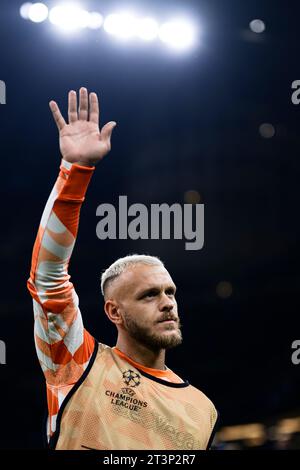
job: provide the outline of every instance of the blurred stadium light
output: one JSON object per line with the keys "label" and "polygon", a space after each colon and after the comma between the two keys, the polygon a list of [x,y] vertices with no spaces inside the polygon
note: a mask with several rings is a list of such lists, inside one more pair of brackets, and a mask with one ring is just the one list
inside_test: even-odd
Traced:
{"label": "blurred stadium light", "polygon": [[184,193],[184,202],[190,204],[196,204],[200,203],[202,199],[200,194],[198,191],[194,190],[189,190]]}
{"label": "blurred stadium light", "polygon": [[88,27],[90,19],[90,15],[88,11],[82,9],[76,5],[61,5],[53,7],[50,11],[49,16],[49,20],[53,25],[57,26],[62,30],[66,32]]}
{"label": "blurred stadium light", "polygon": [[272,138],[275,134],[275,130],[274,126],[270,123],[264,123],[259,126],[259,132],[261,136],[262,137],[267,139]]}
{"label": "blurred stadium light", "polygon": [[42,22],[46,20],[48,16],[48,8],[45,4],[41,3],[37,3],[30,5],[28,12],[28,16],[31,21],[37,23]]}
{"label": "blurred stadium light", "polygon": [[300,417],[298,416],[286,418],[278,419],[273,424],[259,423],[251,423],[238,425],[234,425],[221,428],[217,433],[214,447],[217,449],[228,450],[243,450],[257,447],[263,449],[300,449]]}
{"label": "blurred stadium light", "polygon": [[223,441],[231,441],[242,440],[246,439],[248,442],[253,439],[257,442],[258,439],[261,439],[263,442],[266,438],[266,433],[264,425],[260,423],[252,423],[250,424],[238,425],[234,426],[230,426],[226,427],[219,431],[219,439]]}
{"label": "blurred stadium light", "polygon": [[131,13],[127,12],[121,13],[111,14],[107,16],[104,22],[104,28],[106,32],[116,37],[123,39],[128,39],[134,37],[136,34],[138,19]]}
{"label": "blurred stadium light", "polygon": [[109,34],[119,39],[125,40],[135,38],[147,41],[158,39],[170,48],[176,51],[183,51],[188,49],[195,44],[196,36],[196,26],[190,20],[183,18],[178,18],[159,24],[155,18],[138,16],[131,12],[115,12],[108,15],[104,18],[102,14],[98,12],[89,12],[81,8],[79,4],[62,3],[55,6],[48,11],[48,7],[42,3],[31,3],[25,2],[20,9],[20,14],[22,18],[36,22],[40,22],[44,21],[48,18],[49,22],[64,32],[73,32],[84,28],[97,29],[102,28]]}
{"label": "blurred stadium light", "polygon": [[262,20],[258,19],[255,19],[250,22],[249,26],[252,32],[257,33],[261,33],[265,31],[265,24]]}
{"label": "blurred stadium light", "polygon": [[159,36],[162,41],[174,49],[181,50],[188,48],[194,43],[195,37],[195,32],[191,24],[185,20],[177,19],[165,23],[160,27]]}
{"label": "blurred stadium light", "polygon": [[93,29],[98,29],[102,26],[104,19],[102,15],[100,13],[96,12],[90,12],[89,15],[88,28]]}
{"label": "blurred stadium light", "polygon": [[147,41],[156,39],[158,35],[159,26],[156,20],[152,18],[148,17],[144,18],[142,18],[138,23],[136,33],[140,38]]}
{"label": "blurred stadium light", "polygon": [[232,294],[233,290],[232,284],[230,282],[226,281],[221,281],[217,284],[216,288],[216,292],[217,296],[223,299],[229,298]]}

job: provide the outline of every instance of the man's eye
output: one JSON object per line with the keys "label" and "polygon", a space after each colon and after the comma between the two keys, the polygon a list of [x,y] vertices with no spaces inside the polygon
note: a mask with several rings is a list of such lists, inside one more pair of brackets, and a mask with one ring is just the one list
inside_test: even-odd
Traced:
{"label": "man's eye", "polygon": [[175,295],[175,291],[173,290],[169,290],[171,291],[166,291],[166,294],[169,295],[174,296]]}
{"label": "man's eye", "polygon": [[154,297],[156,294],[156,292],[152,291],[153,292],[148,292],[146,295],[146,297]]}

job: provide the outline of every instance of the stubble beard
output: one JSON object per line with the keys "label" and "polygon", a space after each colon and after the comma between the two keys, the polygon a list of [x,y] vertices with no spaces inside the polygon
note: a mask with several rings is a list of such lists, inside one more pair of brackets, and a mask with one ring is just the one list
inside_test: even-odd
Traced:
{"label": "stubble beard", "polygon": [[157,351],[163,349],[170,349],[176,347],[182,343],[182,338],[181,325],[179,319],[175,330],[172,324],[164,326],[168,330],[173,330],[174,333],[166,335],[162,334],[152,333],[149,329],[149,327],[145,327],[140,325],[129,315],[124,312],[124,318],[126,323],[126,327],[128,332],[131,337],[140,343],[146,346],[153,351]]}

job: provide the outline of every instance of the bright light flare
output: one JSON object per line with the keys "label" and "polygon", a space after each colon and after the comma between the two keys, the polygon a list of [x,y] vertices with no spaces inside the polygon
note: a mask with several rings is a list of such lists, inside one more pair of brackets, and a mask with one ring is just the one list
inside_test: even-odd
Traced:
{"label": "bright light flare", "polygon": [[103,16],[100,13],[96,12],[93,12],[89,13],[89,18],[87,26],[91,29],[97,29],[101,28],[102,25],[104,20]]}
{"label": "bright light flare", "polygon": [[118,14],[111,14],[107,16],[104,22],[104,28],[106,32],[119,38],[123,39],[127,39],[131,38],[136,35],[137,27],[137,19],[130,13],[122,13]]}
{"label": "bright light flare", "polygon": [[48,16],[48,8],[45,4],[41,3],[35,3],[30,6],[30,7],[28,11],[28,18],[33,22],[38,23],[42,22],[46,20]]}
{"label": "bright light flare", "polygon": [[162,42],[166,44],[170,47],[176,50],[184,50],[192,46],[195,40],[196,35],[194,26],[190,22],[183,20],[178,19],[167,22],[161,25],[159,32],[159,36]]}
{"label": "bright light flare", "polygon": [[146,41],[150,41],[156,39],[158,36],[159,26],[156,20],[152,18],[148,17],[146,17],[137,21],[136,29],[136,33],[139,38],[144,40]]}
{"label": "bright light flare", "polygon": [[76,5],[69,5],[68,4],[54,7],[50,10],[49,17],[49,21],[53,24],[61,29],[66,32],[72,31],[87,27],[89,24],[90,19],[90,15],[88,11],[84,10]]}
{"label": "bright light flare", "polygon": [[[20,7],[20,15],[25,19],[29,19],[34,22],[38,23],[47,19],[62,31],[67,33],[87,28],[95,30],[99,29],[103,26],[104,30],[109,34],[119,39],[126,40],[136,38],[141,40],[150,42],[159,38],[162,42],[170,48],[177,51],[183,51],[188,49],[195,44],[197,31],[195,24],[187,18],[179,17],[160,25],[154,18],[150,17],[136,16],[135,12],[131,11],[121,11],[110,14],[105,18],[99,12],[89,12],[85,10],[78,3],[69,3],[57,4],[48,11],[48,7],[44,4],[39,2],[35,3],[27,2]],[[253,20],[250,25],[250,29],[258,31],[263,28],[261,20]]]}
{"label": "bright light flare", "polygon": [[29,11],[31,7],[33,4],[29,2],[25,2],[27,3],[22,4],[19,11],[20,11],[20,14],[23,19],[29,19]]}

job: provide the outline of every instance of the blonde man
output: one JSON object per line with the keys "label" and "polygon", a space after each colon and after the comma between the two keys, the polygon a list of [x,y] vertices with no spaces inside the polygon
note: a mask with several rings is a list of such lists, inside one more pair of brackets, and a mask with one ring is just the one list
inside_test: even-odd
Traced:
{"label": "blonde man", "polygon": [[59,175],[44,210],[34,247],[28,288],[33,298],[36,350],[47,383],[48,417],[47,429],[50,447],[57,449],[162,449],[205,449],[209,447],[217,417],[214,405],[203,393],[182,379],[165,365],[165,351],[182,343],[182,338],[175,294],[176,287],[169,273],[158,258],[144,255],[133,255],[117,260],[102,274],[101,287],[105,302],[105,313],[116,326],[118,335],[116,346],[112,347],[97,342],[83,326],[78,299],[67,270],[78,230],[80,211],[94,168],[111,149],[111,135],[116,122],[109,122],[99,131],[99,108],[97,95],[80,88],[78,108],[76,91],[69,91],[68,125],[64,119],[55,101],[50,101],[50,108],[58,128],[62,158]]}

